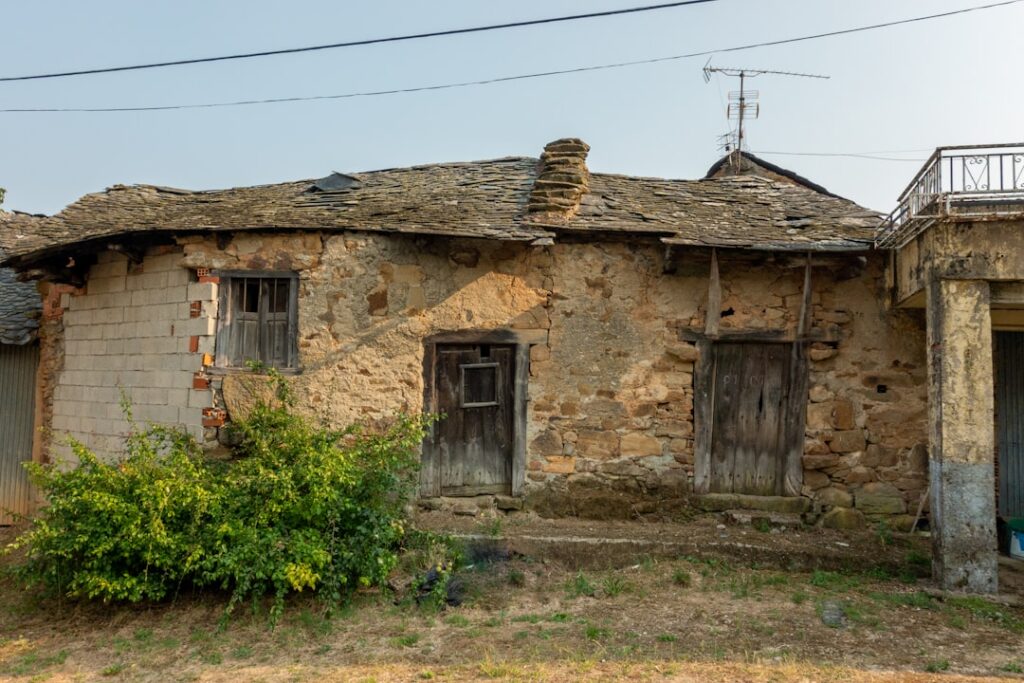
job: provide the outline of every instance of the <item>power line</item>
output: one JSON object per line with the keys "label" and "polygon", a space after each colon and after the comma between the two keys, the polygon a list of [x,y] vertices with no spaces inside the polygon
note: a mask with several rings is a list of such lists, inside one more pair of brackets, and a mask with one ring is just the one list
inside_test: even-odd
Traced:
{"label": "power line", "polygon": [[1006,0],[999,2],[900,20],[790,38],[662,57],[491,78],[433,85],[327,95],[285,97],[205,103],[166,105],[107,107],[25,108],[1,108],[0,113],[84,113],[137,112],[216,108],[324,100],[334,100],[441,90],[484,85],[531,79],[666,62],[730,52],[801,42],[907,24],[1017,4],[1024,0]]}
{"label": "power line", "polygon": [[[822,157],[836,157],[859,158],[875,160],[905,162],[914,162],[919,163],[927,160],[920,158],[900,158],[876,156],[870,153],[836,153],[814,152],[791,152],[769,151],[758,151],[753,154],[770,155],[801,156]],[[932,151],[930,150],[919,150],[922,151]]]}
{"label": "power line", "polygon": [[233,54],[221,56],[183,59],[141,64],[19,76],[0,77],[1,82],[36,80],[129,71],[264,57],[414,40],[556,23],[645,12],[713,2],[718,0],[683,0],[674,2],[573,15],[446,30],[301,47]]}

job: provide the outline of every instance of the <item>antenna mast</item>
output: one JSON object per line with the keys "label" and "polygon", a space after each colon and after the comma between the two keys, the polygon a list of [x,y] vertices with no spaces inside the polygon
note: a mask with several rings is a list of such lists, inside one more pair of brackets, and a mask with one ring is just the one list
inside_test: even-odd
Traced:
{"label": "antenna mast", "polygon": [[[820,79],[829,79],[830,76],[805,73],[763,69],[723,67],[710,66],[710,59],[703,69],[703,75],[705,82],[710,82],[712,75],[716,73],[739,78],[740,88],[738,92],[729,92],[729,103],[727,107],[727,119],[737,121],[737,131],[735,135],[735,149],[737,153],[743,151],[745,139],[744,122],[749,117],[756,119],[759,115],[758,91],[746,89],[745,79],[767,74]],[[728,152],[733,152],[730,134],[725,136],[724,150]]]}

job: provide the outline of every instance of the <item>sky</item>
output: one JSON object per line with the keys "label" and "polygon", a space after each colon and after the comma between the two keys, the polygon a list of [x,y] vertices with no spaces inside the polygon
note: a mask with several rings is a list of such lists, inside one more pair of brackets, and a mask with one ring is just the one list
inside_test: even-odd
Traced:
{"label": "sky", "polygon": [[[0,113],[0,187],[8,188],[4,208],[51,214],[84,194],[116,184],[147,183],[193,189],[254,185],[425,163],[539,155],[545,143],[561,137],[579,137],[591,144],[591,171],[696,179],[721,155],[718,137],[729,130],[724,104],[737,79],[720,76],[705,84],[702,58],[425,93],[263,106],[142,113]],[[887,211],[934,146],[1024,140],[1024,88],[1020,88],[1024,3],[979,12],[844,36],[715,55],[712,65],[808,72],[831,76],[826,80],[764,75],[748,82],[759,91],[760,117],[746,128],[752,152],[857,153],[918,161],[762,154],[767,158],[870,208]],[[824,32],[986,4],[986,0],[719,0],[706,4],[628,15],[476,34],[221,63],[40,81],[0,83],[0,108],[176,104],[412,87],[679,54]],[[347,2],[323,0],[164,0],[33,1],[4,3],[0,16],[0,77],[335,42],[637,6],[656,0],[460,0]]]}

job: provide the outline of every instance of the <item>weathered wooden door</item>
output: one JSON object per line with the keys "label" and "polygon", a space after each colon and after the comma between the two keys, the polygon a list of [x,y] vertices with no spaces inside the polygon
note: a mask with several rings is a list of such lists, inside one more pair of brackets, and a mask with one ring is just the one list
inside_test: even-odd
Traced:
{"label": "weathered wooden door", "polygon": [[513,449],[513,391],[515,346],[478,345],[438,345],[436,353],[434,386],[436,393],[436,409],[446,416],[434,429],[435,447],[439,458],[441,495],[470,495],[511,492]]}
{"label": "weathered wooden door", "polygon": [[998,514],[1005,518],[1024,517],[1024,332],[996,331],[994,335],[995,359],[995,396],[998,494]]}
{"label": "weathered wooden door", "polygon": [[35,383],[39,352],[36,344],[17,346],[0,344],[0,525],[10,524],[17,515],[27,514],[30,500],[30,483],[23,463],[32,459],[34,427]]}
{"label": "weathered wooden door", "polygon": [[803,442],[803,414],[806,397],[799,394],[799,387],[805,386],[805,370],[799,346],[788,343],[740,342],[719,342],[714,345],[713,409],[710,456],[710,491],[763,495],[798,495],[799,485],[787,484],[787,470],[792,469],[793,457],[799,458]]}

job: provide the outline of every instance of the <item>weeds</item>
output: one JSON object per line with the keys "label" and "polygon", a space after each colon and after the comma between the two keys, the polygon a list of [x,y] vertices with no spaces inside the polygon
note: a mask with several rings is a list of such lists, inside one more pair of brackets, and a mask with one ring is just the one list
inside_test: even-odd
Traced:
{"label": "weeds", "polygon": [[395,644],[401,647],[406,648],[414,647],[419,641],[421,636],[417,632],[400,636],[394,639]]}
{"label": "weeds", "polygon": [[692,583],[692,575],[686,569],[678,568],[673,573],[672,580],[675,585],[682,587],[689,587]]}
{"label": "weeds", "polygon": [[5,670],[17,676],[25,676],[37,673],[47,668],[63,664],[68,655],[67,651],[62,649],[51,655],[42,655],[37,651],[31,651],[14,661],[10,664],[1,668],[0,671]]}
{"label": "weeds", "polygon": [[887,522],[883,520],[878,522],[875,527],[876,536],[883,547],[891,547],[894,543],[894,536],[891,528]]}
{"label": "weeds", "polygon": [[835,592],[842,592],[854,589],[860,587],[862,583],[861,579],[855,576],[847,575],[835,572],[820,570],[814,570],[810,579],[810,584],[818,588]]}
{"label": "weeds", "polygon": [[969,597],[951,597],[946,599],[946,603],[949,607],[966,611],[975,619],[990,621],[1015,633],[1024,633],[1024,620],[1016,616],[1001,606],[982,598],[973,596]]}
{"label": "weeds", "polygon": [[596,593],[596,589],[584,574],[580,572],[567,582],[566,591],[569,598],[590,597],[594,597]]}
{"label": "weeds", "polygon": [[619,576],[607,576],[602,582],[602,591],[605,596],[611,597],[615,597],[623,593],[631,591],[631,586]]}
{"label": "weeds", "polygon": [[459,614],[453,614],[444,620],[446,624],[459,628],[467,628],[470,624],[470,620],[464,616]]}
{"label": "weeds", "polygon": [[508,570],[508,581],[510,585],[517,587],[521,587],[525,585],[526,579],[524,572],[515,568]]}
{"label": "weeds", "polygon": [[944,659],[940,660],[932,661],[926,664],[925,671],[931,673],[936,673],[949,670],[950,666],[950,662]]}
{"label": "weeds", "polygon": [[514,617],[510,620],[514,623],[524,623],[535,624],[541,622],[541,616],[534,614],[527,614]]}
{"label": "weeds", "polygon": [[479,522],[477,526],[481,534],[495,538],[500,537],[502,530],[503,522],[500,517],[495,517],[488,520],[483,520]]}
{"label": "weeds", "polygon": [[115,663],[106,667],[101,670],[101,675],[105,677],[110,677],[115,676],[121,673],[125,668],[123,663]]}

